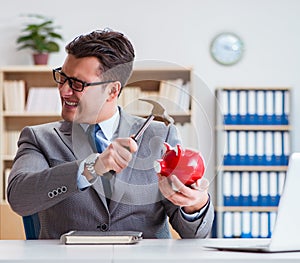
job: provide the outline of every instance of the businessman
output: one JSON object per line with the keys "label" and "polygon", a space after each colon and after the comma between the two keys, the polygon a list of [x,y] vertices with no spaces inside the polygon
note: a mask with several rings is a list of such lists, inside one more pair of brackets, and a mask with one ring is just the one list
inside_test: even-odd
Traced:
{"label": "businessman", "polygon": [[[208,192],[208,183],[206,179],[199,180],[194,188],[183,185],[175,175],[167,179],[155,173],[153,162],[162,156],[163,141],[173,146],[180,142],[175,126],[155,121],[148,127],[141,138],[136,142],[130,137],[141,127],[145,120],[128,114],[118,106],[118,96],[130,77],[134,59],[134,49],[128,38],[121,33],[109,29],[105,29],[78,36],[66,46],[67,55],[62,66],[53,70],[53,78],[57,82],[62,104],[62,121],[23,128],[18,143],[18,149],[9,178],[8,189],[8,200],[13,210],[22,216],[37,214],[40,222],[39,239],[58,239],[63,233],[73,230],[97,230],[101,231],[124,230],[142,231],[144,238],[171,238],[168,220],[182,238],[204,238],[209,234],[213,220],[213,209]],[[46,104],[48,98],[44,98]]]}

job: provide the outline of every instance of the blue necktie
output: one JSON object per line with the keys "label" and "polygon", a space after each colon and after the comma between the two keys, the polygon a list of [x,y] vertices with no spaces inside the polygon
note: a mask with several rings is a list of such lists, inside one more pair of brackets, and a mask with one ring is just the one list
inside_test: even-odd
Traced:
{"label": "blue necktie", "polygon": [[101,153],[104,151],[109,144],[109,142],[106,138],[102,130],[99,125],[96,124],[94,130],[94,135],[96,147],[98,152]]}
{"label": "blue necktie", "polygon": [[[110,143],[105,136],[101,128],[98,124],[95,124],[94,126],[93,133],[93,137],[96,148],[99,153],[102,153]],[[101,176],[101,178],[105,194],[106,198],[107,206],[109,206],[111,195],[112,197],[112,193],[109,177],[105,176]]]}

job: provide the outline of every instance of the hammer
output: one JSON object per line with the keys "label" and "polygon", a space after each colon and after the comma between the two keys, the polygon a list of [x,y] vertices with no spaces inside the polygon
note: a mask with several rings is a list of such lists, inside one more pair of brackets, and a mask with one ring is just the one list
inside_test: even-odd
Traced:
{"label": "hammer", "polygon": [[136,142],[139,138],[150,124],[152,120],[156,117],[158,117],[167,125],[174,122],[173,118],[169,116],[165,109],[159,102],[149,99],[141,99],[139,100],[147,102],[153,105],[152,111],[150,115],[147,118],[145,122],[139,130],[132,138],[133,138]]}
{"label": "hammer", "polygon": [[[152,120],[156,117],[160,118],[166,125],[167,125],[174,122],[173,118],[169,116],[165,109],[159,102],[149,99],[139,99],[141,100],[149,103],[153,105],[152,111],[150,115],[149,115],[144,123],[135,135],[131,137],[136,141],[137,141],[146,129],[150,124]],[[104,174],[103,177],[105,177],[109,180],[111,179],[114,174],[115,176],[115,171],[111,170],[110,171]]]}

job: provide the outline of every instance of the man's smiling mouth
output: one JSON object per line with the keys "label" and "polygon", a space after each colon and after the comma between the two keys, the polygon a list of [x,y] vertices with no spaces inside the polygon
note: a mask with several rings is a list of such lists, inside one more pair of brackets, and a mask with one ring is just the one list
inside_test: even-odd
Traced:
{"label": "man's smiling mouth", "polygon": [[69,101],[65,100],[65,104],[69,106],[73,106],[74,107],[78,105],[78,102]]}

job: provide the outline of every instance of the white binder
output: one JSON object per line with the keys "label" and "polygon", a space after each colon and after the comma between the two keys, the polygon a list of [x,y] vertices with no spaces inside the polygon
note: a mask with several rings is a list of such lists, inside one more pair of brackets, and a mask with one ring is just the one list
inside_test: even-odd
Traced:
{"label": "white binder", "polygon": [[241,188],[242,204],[245,205],[249,205],[250,203],[250,175],[248,171],[246,171],[241,173]]}
{"label": "white binder", "polygon": [[234,212],[233,215],[233,227],[234,225],[233,232],[233,237],[241,237],[242,233],[241,223],[242,225],[241,218],[241,213],[239,212]]}
{"label": "white binder", "polygon": [[261,238],[265,238],[269,237],[269,216],[267,212],[261,212],[260,215],[260,236]]}
{"label": "white binder", "polygon": [[239,110],[238,110],[241,117],[241,121],[244,125],[246,121],[245,117],[246,119],[247,111],[247,92],[244,90],[240,90],[239,93]]}
{"label": "white binder", "polygon": [[230,205],[232,192],[232,176],[230,172],[224,172],[222,176],[222,187],[223,191],[224,205]]}
{"label": "white binder", "polygon": [[233,235],[233,219],[232,212],[225,212],[223,215],[223,233],[225,238],[231,238]]}
{"label": "white binder", "polygon": [[269,90],[265,92],[266,100],[266,115],[269,116],[273,116],[274,112],[274,92],[270,90]]}
{"label": "white binder", "polygon": [[242,236],[245,237],[249,237],[247,238],[251,237],[251,216],[250,212],[242,212]]}
{"label": "white binder", "polygon": [[273,148],[273,135],[271,131],[267,131],[266,133],[265,131],[265,150],[266,158],[267,162],[272,162]]}
{"label": "white binder", "polygon": [[240,205],[241,189],[240,177],[240,173],[238,172],[233,172],[232,175],[232,191],[233,201],[233,205]]}
{"label": "white binder", "polygon": [[260,116],[264,116],[265,114],[265,96],[264,91],[260,90],[258,90],[257,93],[257,114]]}
{"label": "white binder", "polygon": [[255,115],[257,113],[256,110],[256,95],[254,90],[249,90],[248,93],[248,114],[253,115]]}
{"label": "white binder", "polygon": [[275,93],[275,100],[274,105],[275,103],[275,109],[274,109],[276,117],[277,116],[282,116],[283,114],[283,92],[280,90],[276,90]]}
{"label": "white binder", "polygon": [[229,112],[231,116],[237,116],[238,112],[238,91],[234,90],[231,90],[229,93],[230,99]]}
{"label": "white binder", "polygon": [[248,137],[247,138],[247,145],[248,155],[251,160],[251,158],[253,159],[256,153],[255,140],[255,133],[254,131],[250,131],[248,132],[247,133]]}
{"label": "white binder", "polygon": [[266,172],[260,172],[260,201],[261,205],[266,206],[270,205],[268,203],[269,190],[268,173]]}
{"label": "white binder", "polygon": [[253,239],[254,238],[258,238],[260,235],[260,217],[258,212],[252,212],[251,221],[252,231],[251,231]]}
{"label": "white binder", "polygon": [[246,154],[247,145],[246,140],[246,132],[244,131],[239,131],[238,134],[238,152],[240,156],[245,156]]}
{"label": "white binder", "polygon": [[251,196],[251,201],[252,205],[258,205],[259,187],[259,176],[258,172],[251,172],[250,179],[251,177],[251,182],[250,186],[251,186],[250,190]]}

